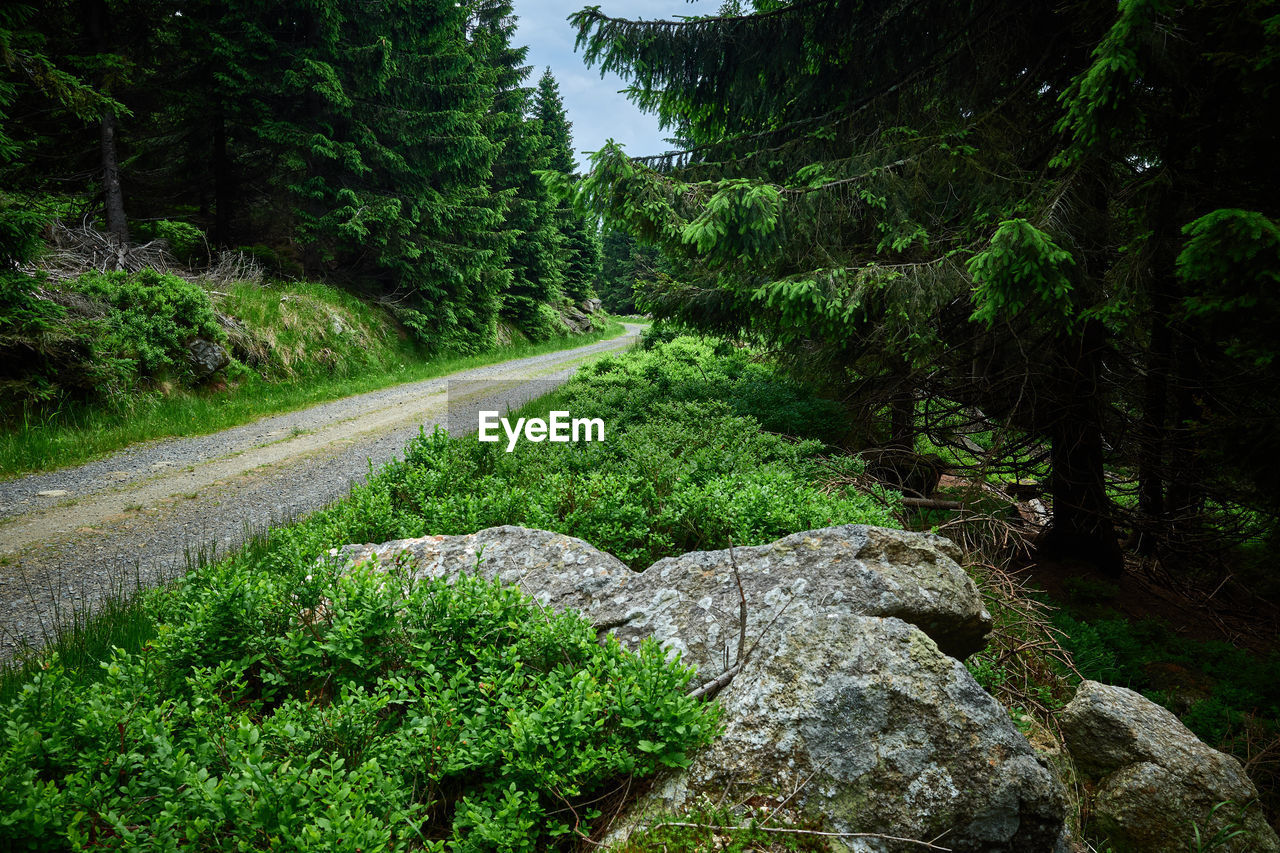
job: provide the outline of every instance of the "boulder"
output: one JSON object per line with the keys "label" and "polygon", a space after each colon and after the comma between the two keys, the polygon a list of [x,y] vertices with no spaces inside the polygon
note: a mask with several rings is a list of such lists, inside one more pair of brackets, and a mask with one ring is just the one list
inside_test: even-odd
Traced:
{"label": "boulder", "polygon": [[[418,578],[473,572],[519,586],[549,608],[576,608],[630,647],[651,636],[698,670],[697,682],[728,682],[719,693],[726,733],[682,770],[663,777],[615,823],[608,840],[614,843],[658,815],[684,812],[711,802],[745,803],[767,809],[784,804],[789,815],[845,836],[832,839],[837,850],[889,850],[892,843],[858,833],[929,839],[942,835],[953,850],[1055,851],[1064,847],[1064,790],[1002,709],[954,657],[980,649],[991,621],[972,582],[956,562],[956,547],[939,536],[850,525],[794,534],[767,545],[665,558],[640,574],[579,539],[515,527],[492,528],[467,536],[444,536],[349,547],[331,553],[341,559],[401,565]],[[729,681],[716,678],[736,664],[742,599],[746,599],[748,660]]]}
{"label": "boulder", "polygon": [[392,541],[377,545],[351,545],[330,551],[331,556],[356,564],[374,559],[380,567],[391,567],[398,558],[414,579],[453,577],[463,574],[477,574],[489,580],[498,579],[504,584],[517,586],[547,606],[563,609],[572,608],[592,617],[599,613],[626,578],[635,574],[620,560],[579,539],[565,535],[513,526],[501,526],[462,536],[434,536]]}
{"label": "boulder", "polygon": [[598,298],[593,297],[582,301],[578,306],[582,311],[588,314],[592,314],[599,313],[602,309],[602,301]]}
{"label": "boulder", "polygon": [[560,310],[560,315],[570,334],[582,334],[590,331],[595,327],[592,318],[587,314],[572,305],[567,305]]}
{"label": "boulder", "polygon": [[724,709],[725,733],[681,771],[663,778],[610,833],[614,843],[645,823],[716,803],[748,803],[766,813],[784,805],[805,822],[817,822],[824,831],[850,834],[832,842],[835,850],[894,851],[909,847],[854,833],[938,841],[954,851],[1021,851],[1043,853],[1064,849],[1065,790],[1009,719],[1009,713],[987,694],[958,661],[943,654],[924,632],[896,618],[845,616],[788,623],[718,697]]}
{"label": "boulder", "polygon": [[1237,760],[1204,744],[1169,711],[1129,689],[1085,680],[1059,717],[1065,743],[1079,770],[1096,786],[1095,821],[1117,851],[1183,852],[1193,847],[1197,828],[1203,843],[1242,829],[1239,835],[1220,841],[1213,849],[1225,851],[1280,851],[1280,842],[1257,806],[1257,791]]}
{"label": "boulder", "polygon": [[230,358],[227,352],[222,346],[203,338],[197,337],[187,344],[188,362],[197,381],[206,379],[214,373],[226,367],[230,363]]}
{"label": "boulder", "polygon": [[984,647],[992,622],[973,583],[956,561],[962,555],[954,544],[940,536],[856,525],[848,525],[794,534],[767,545],[688,554],[661,560],[629,582],[625,610],[616,606],[606,618],[621,623],[615,633],[630,641],[651,634],[703,671],[721,665],[726,650],[731,655],[736,648],[740,596],[733,570],[735,561],[748,605],[748,637],[761,634],[784,603],[783,625],[804,624],[847,614],[899,618],[927,633],[945,653],[962,658]]}

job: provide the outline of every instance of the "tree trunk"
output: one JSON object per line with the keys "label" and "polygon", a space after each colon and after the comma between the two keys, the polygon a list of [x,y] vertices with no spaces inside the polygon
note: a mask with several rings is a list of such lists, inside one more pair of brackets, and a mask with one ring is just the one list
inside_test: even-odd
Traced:
{"label": "tree trunk", "polygon": [[910,450],[915,450],[915,394],[909,383],[904,379],[896,389],[890,402],[890,432],[888,446]]}
{"label": "tree trunk", "polygon": [[1138,552],[1144,554],[1153,554],[1157,540],[1156,532],[1163,523],[1165,514],[1165,486],[1164,473],[1169,369],[1172,343],[1165,298],[1157,296],[1153,300],[1153,314],[1150,348],[1147,354],[1143,391],[1141,420],[1138,426],[1138,463],[1139,509],[1145,529],[1139,529]]}
{"label": "tree trunk", "polygon": [[106,230],[117,237],[121,244],[127,244],[130,239],[121,186],[116,137],[118,129],[118,122],[114,112],[108,109],[102,113],[101,126],[101,162],[103,182]]}
{"label": "tree trunk", "polygon": [[[122,245],[129,241],[128,224],[124,209],[123,192],[121,186],[118,151],[118,118],[110,108],[102,110],[100,124],[100,165],[103,184],[104,216],[107,231],[117,237]],[[109,10],[105,0],[83,0],[81,7],[85,35],[94,53],[101,55],[111,52]],[[106,93],[110,89],[105,76],[98,81],[98,88]]]}
{"label": "tree trunk", "polygon": [[1062,341],[1062,382],[1059,388],[1061,404],[1057,416],[1048,428],[1051,441],[1051,461],[1050,490],[1053,502],[1053,513],[1050,525],[1037,544],[1043,553],[1092,563],[1108,574],[1119,574],[1123,568],[1123,558],[1112,519],[1106,488],[1101,410],[1098,394],[1102,331],[1092,323],[1080,335],[1067,337]]}
{"label": "tree trunk", "polygon": [[213,238],[216,246],[223,247],[230,245],[231,188],[229,182],[229,172],[226,145],[226,133],[225,118],[222,105],[219,100],[213,124],[213,149],[212,153],[213,165],[215,217]]}

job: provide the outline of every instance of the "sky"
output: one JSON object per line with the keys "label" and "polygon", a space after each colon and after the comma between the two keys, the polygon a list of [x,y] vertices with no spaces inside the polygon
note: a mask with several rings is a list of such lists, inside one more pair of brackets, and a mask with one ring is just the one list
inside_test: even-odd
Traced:
{"label": "sky", "polygon": [[627,153],[636,156],[661,153],[671,148],[663,139],[670,134],[660,130],[655,116],[643,113],[619,92],[627,84],[614,73],[602,79],[598,69],[588,68],[574,49],[576,31],[566,20],[571,13],[590,5],[599,5],[605,15],[635,19],[672,19],[679,15],[712,14],[720,7],[718,0],[535,0],[514,0],[514,10],[519,20],[514,44],[529,46],[526,63],[532,66],[528,85],[533,86],[548,65],[557,80],[572,128],[573,147],[580,169],[585,169],[586,158],[582,152],[598,150],[609,137],[623,145]]}

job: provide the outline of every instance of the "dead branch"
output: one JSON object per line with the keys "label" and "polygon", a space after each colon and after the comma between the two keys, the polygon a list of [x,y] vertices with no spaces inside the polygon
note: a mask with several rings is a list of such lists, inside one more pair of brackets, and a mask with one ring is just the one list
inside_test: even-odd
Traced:
{"label": "dead branch", "polygon": [[743,826],[722,825],[677,821],[665,821],[654,825],[650,828],[677,827],[703,829],[717,832],[755,830],[770,833],[787,834],[818,837],[845,838],[865,838],[906,843],[916,845],[926,849],[951,852],[952,848],[939,846],[929,841],[874,833],[839,832],[814,830],[786,827]]}

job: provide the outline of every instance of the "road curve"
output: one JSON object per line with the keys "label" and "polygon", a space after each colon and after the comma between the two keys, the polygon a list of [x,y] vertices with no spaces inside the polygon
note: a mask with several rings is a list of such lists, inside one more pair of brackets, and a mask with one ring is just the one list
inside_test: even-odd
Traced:
{"label": "road curve", "polygon": [[337,400],[207,435],[147,442],[84,465],[0,481],[0,660],[8,659],[25,645],[39,646],[55,624],[91,610],[103,595],[139,584],[153,584],[184,569],[188,553],[223,553],[238,546],[249,533],[306,514],[344,496],[370,470],[398,457],[421,427],[446,426],[446,395],[468,398],[469,408],[518,406],[566,380],[579,365],[631,346],[642,326],[627,323],[623,336],[577,348],[500,363]]}

